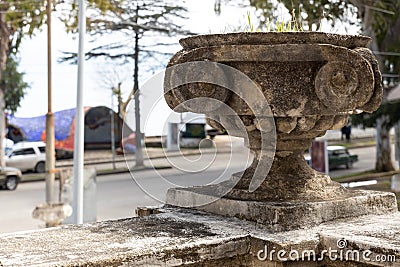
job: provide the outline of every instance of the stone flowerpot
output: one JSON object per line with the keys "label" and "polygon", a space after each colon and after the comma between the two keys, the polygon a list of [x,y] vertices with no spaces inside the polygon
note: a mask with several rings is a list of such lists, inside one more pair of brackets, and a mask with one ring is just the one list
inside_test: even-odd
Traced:
{"label": "stone flowerpot", "polygon": [[206,114],[210,125],[219,128],[224,128],[231,134],[245,138],[247,146],[254,152],[254,162],[242,173],[234,174],[230,180],[216,185],[188,188],[170,189],[167,195],[167,204],[195,208],[219,214],[238,217],[264,224],[277,231],[300,228],[339,218],[376,213],[394,212],[397,208],[393,194],[349,190],[334,182],[329,177],[310,168],[304,160],[303,152],[309,148],[313,139],[324,134],[328,129],[337,129],[345,125],[350,114],[361,111],[372,112],[380,106],[382,95],[381,77],[375,57],[367,47],[370,41],[370,37],[331,34],[312,32],[290,32],[286,33],[238,33],[195,36],[179,40],[183,49],[172,57],[168,66],[165,79],[165,98],[169,106],[179,112],[189,111]]}

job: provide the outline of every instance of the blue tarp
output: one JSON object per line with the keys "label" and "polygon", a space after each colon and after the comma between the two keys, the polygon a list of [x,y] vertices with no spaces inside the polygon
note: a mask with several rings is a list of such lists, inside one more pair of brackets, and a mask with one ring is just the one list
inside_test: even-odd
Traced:
{"label": "blue tarp", "polygon": [[[7,117],[9,124],[13,125],[21,130],[24,135],[25,141],[41,141],[41,136],[45,130],[46,116],[44,115],[36,117],[30,118],[19,118],[8,114]],[[55,140],[60,141],[65,140],[69,135],[71,130],[71,126],[73,121],[75,117],[75,108],[66,110],[59,111],[54,113],[55,133]]]}

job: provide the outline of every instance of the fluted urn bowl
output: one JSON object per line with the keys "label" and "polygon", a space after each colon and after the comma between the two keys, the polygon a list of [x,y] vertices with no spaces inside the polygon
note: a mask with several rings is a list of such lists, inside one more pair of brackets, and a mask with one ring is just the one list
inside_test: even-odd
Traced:
{"label": "fluted urn bowl", "polygon": [[[190,111],[206,114],[211,125],[217,128],[226,128],[231,134],[244,137],[248,146],[255,154],[253,164],[242,173],[233,175],[232,179],[215,186],[204,187],[202,192],[206,194],[222,192],[224,188],[233,188],[225,194],[225,198],[258,201],[317,201],[344,197],[353,194],[330,179],[327,175],[314,171],[305,162],[303,152],[310,147],[313,138],[324,135],[326,130],[341,128],[347,121],[349,114],[362,111],[371,112],[377,109],[380,104],[382,95],[381,76],[374,56],[367,47],[370,41],[370,37],[307,32],[289,32],[287,33],[238,33],[195,36],[179,40],[183,49],[172,57],[169,64],[170,68],[183,64],[201,62],[212,62],[220,64],[215,69],[204,67],[200,64],[192,69],[174,69],[168,72],[165,79],[165,99],[170,107],[181,112]],[[172,86],[171,80],[181,79],[194,73],[204,78],[211,77],[224,81],[232,88],[227,88],[221,85],[203,82],[183,83],[176,87]],[[234,69],[248,77],[257,87],[260,95],[254,94],[246,95],[248,84],[240,82],[220,65]],[[221,104],[189,104],[190,100],[199,98],[215,99]],[[234,111],[234,115],[221,112],[221,106],[228,106]],[[269,171],[262,173],[256,171],[257,166],[267,166]],[[263,137],[268,140],[270,136],[270,142],[265,146],[261,145]],[[251,189],[254,177],[261,182]],[[261,101],[266,105],[258,104],[257,112],[252,105]],[[271,137],[272,130],[276,137]],[[241,129],[238,124],[245,125]]]}

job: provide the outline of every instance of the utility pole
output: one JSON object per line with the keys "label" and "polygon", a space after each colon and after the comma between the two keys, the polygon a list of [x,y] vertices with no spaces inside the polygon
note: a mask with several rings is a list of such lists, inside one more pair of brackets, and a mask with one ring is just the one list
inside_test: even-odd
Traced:
{"label": "utility pole", "polygon": [[[142,135],[140,129],[140,103],[139,98],[140,96],[138,76],[139,44],[139,27],[137,27],[135,31],[135,44],[134,65],[135,63],[134,70],[134,93],[135,115],[135,138],[136,152],[135,156],[136,160],[136,168],[144,166],[142,150]],[[136,8],[136,14],[135,21],[136,25],[138,23],[139,9],[139,4]]]}
{"label": "utility pole", "polygon": [[70,206],[60,202],[55,199],[55,144],[54,121],[54,115],[52,111],[52,58],[51,51],[52,53],[51,40],[51,24],[52,0],[47,0],[46,12],[47,16],[47,38],[48,82],[48,111],[46,115],[46,161],[45,165],[46,175],[45,181],[46,187],[46,203],[37,205],[32,214],[33,218],[39,219],[45,222],[47,227],[51,227],[59,225],[66,217],[70,216],[71,212],[72,212]]}
{"label": "utility pole", "polygon": [[47,0],[47,5],[46,9],[47,17],[47,55],[48,91],[48,111],[46,115],[46,203],[51,204],[55,201],[54,197],[55,181],[55,176],[54,172],[55,166],[55,144],[54,121],[54,115],[52,111],[52,54],[51,56],[52,50],[51,29],[52,31],[51,22],[52,4],[52,0]]}
{"label": "utility pole", "polygon": [[73,222],[76,224],[83,224],[83,206],[84,168],[83,164],[84,160],[84,123],[83,100],[84,56],[84,40],[86,31],[85,0],[79,0],[79,14],[78,23],[79,39],[78,62],[78,71],[77,94],[77,103],[75,121],[74,150],[74,172],[73,216]]}
{"label": "utility pole", "polygon": [[111,141],[112,159],[112,163],[114,171],[116,169],[115,158],[115,137],[114,130],[115,126],[114,119],[114,90],[112,90],[111,99],[111,107],[110,111],[111,121]]}

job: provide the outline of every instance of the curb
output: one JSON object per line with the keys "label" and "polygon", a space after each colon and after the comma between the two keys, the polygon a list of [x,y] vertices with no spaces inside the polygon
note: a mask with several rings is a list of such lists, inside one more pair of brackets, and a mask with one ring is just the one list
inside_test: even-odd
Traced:
{"label": "curb", "polygon": [[133,171],[139,171],[154,170],[172,169],[172,167],[170,166],[161,166],[147,167],[145,166],[140,168],[134,169],[136,168],[131,169],[127,168],[118,168],[114,170],[100,170],[96,171],[97,176],[101,176],[113,174],[125,173]]}
{"label": "curb", "polygon": [[[221,153],[229,153],[233,150],[225,149],[221,149],[221,151],[216,150],[196,151],[190,151],[190,150],[176,153],[172,153],[170,154],[164,153],[164,155],[156,155],[152,156],[144,157],[144,160],[158,159],[170,157],[184,156],[188,156],[204,154]],[[90,165],[103,164],[112,163],[112,159],[108,158],[104,158],[97,161],[89,160],[91,159],[85,160],[84,165]],[[73,166],[73,162],[64,163],[61,162],[55,166],[59,168],[67,167],[71,167]],[[136,160],[134,156],[130,157],[121,159],[116,159],[115,162],[119,162],[132,161]]]}
{"label": "curb", "polygon": [[341,183],[345,183],[356,182],[372,180],[384,180],[389,179],[387,178],[396,174],[400,174],[400,170],[396,170],[394,171],[384,172],[378,173],[362,174],[355,176],[339,179],[332,179],[335,181]]}
{"label": "curb", "polygon": [[[96,170],[96,176],[102,176],[114,174],[127,173],[134,171],[138,172],[141,171],[151,170],[155,169],[156,170],[170,169],[173,167],[169,166],[160,166],[148,167],[144,166],[143,168],[134,169],[132,170],[128,168],[105,169]],[[24,175],[23,175],[21,180],[20,183],[32,182],[45,180],[45,176],[41,176],[46,174],[26,174]],[[55,179],[58,180],[58,178]]]}

